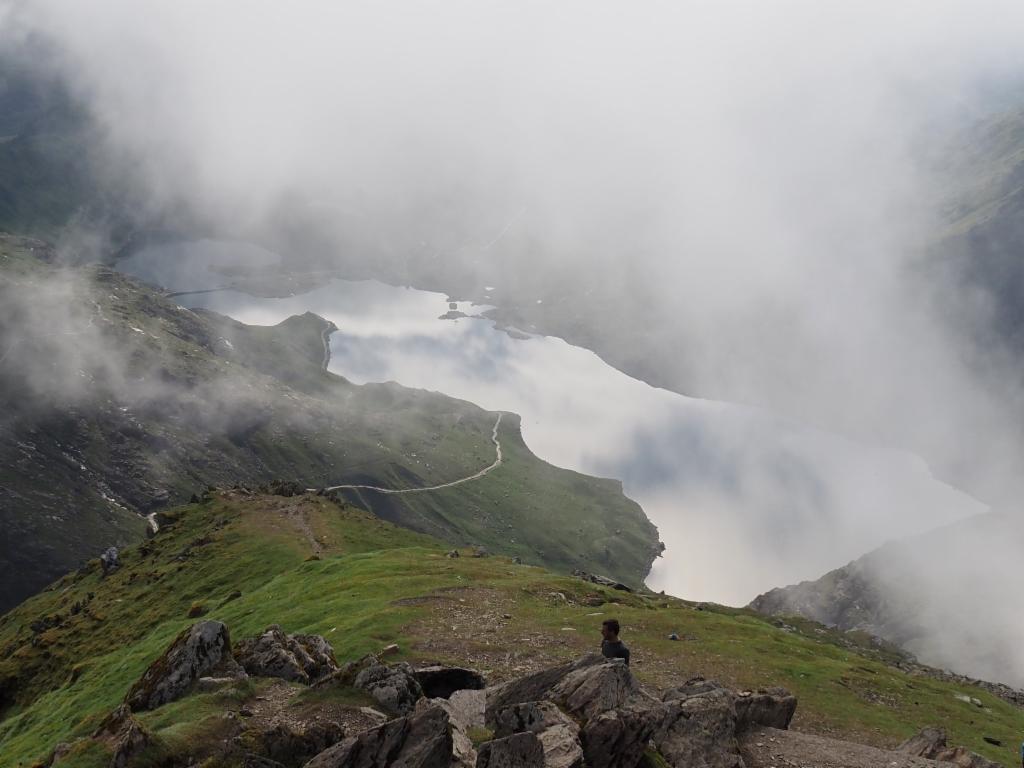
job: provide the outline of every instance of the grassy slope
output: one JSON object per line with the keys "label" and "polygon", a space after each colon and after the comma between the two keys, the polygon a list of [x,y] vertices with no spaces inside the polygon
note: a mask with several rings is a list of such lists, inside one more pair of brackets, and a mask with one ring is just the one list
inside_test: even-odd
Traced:
{"label": "grassy slope", "polygon": [[[235,638],[255,633],[274,622],[291,631],[318,632],[331,639],[340,660],[353,659],[393,641],[402,645],[403,657],[480,662],[494,680],[593,648],[600,616],[614,614],[622,621],[635,658],[634,669],[648,684],[669,685],[697,672],[743,687],[781,683],[801,697],[795,727],[889,745],[929,723],[946,725],[953,739],[1010,766],[1014,750],[985,744],[982,735],[1000,737],[1009,745],[1024,726],[1024,713],[982,691],[900,673],[872,656],[836,644],[832,635],[809,624],[803,631],[785,631],[748,612],[705,608],[655,595],[623,595],[535,567],[512,565],[506,557],[448,559],[440,542],[388,524],[351,507],[343,509],[320,497],[276,498],[233,493],[177,511],[176,521],[146,546],[125,552],[123,570],[102,581],[95,561],[86,571],[70,575],[0,619],[0,678],[6,707],[0,721],[0,752],[4,768],[42,756],[58,741],[89,732],[123,696],[128,687],[190,619],[185,615],[197,603],[207,610],[206,616],[227,622]],[[144,717],[159,737],[180,737],[222,702],[205,695]],[[29,623],[56,614],[62,622],[33,638]],[[102,754],[86,751],[72,765],[102,765]],[[983,701],[983,710],[955,699],[962,691]],[[91,594],[86,609],[71,616],[71,607]],[[666,640],[669,631],[681,634],[682,642]],[[598,596],[609,603],[595,607]],[[227,600],[234,589],[242,596]]]}
{"label": "grassy slope", "polygon": [[[495,452],[490,437],[496,414],[440,394],[389,385],[356,386],[321,369],[323,320],[313,315],[292,318],[273,328],[250,328],[220,316],[188,312],[140,284],[103,267],[72,271],[71,292],[38,321],[0,311],[0,355],[18,338],[0,373],[0,515],[9,535],[0,550],[0,607],[9,606],[107,545],[138,540],[144,524],[132,511],[147,511],[161,489],[179,504],[205,485],[258,484],[274,478],[294,479],[309,487],[353,482],[400,488],[431,485],[470,475],[491,463]],[[550,467],[529,453],[510,414],[501,433],[509,462],[485,478],[442,493],[367,499],[368,504],[387,518],[461,544],[479,544],[561,569],[579,566],[634,583],[642,581],[657,548],[657,533],[637,504],[623,496],[617,484]],[[32,242],[0,237],[0,291],[14,300],[47,288],[59,273],[34,257]],[[31,378],[27,372],[41,360],[54,362]],[[70,392],[62,385],[81,381],[89,384]],[[110,368],[125,376],[111,382]],[[80,361],[69,353],[90,350]],[[509,526],[521,533],[509,542]],[[53,298],[28,303],[46,307]]]}

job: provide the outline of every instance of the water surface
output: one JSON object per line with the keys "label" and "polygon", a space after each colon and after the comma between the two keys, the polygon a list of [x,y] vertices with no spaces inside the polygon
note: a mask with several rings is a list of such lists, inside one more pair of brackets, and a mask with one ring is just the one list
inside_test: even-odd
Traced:
{"label": "water surface", "polygon": [[[657,561],[647,584],[687,598],[742,605],[766,589],[820,576],[889,540],[985,511],[980,503],[933,478],[925,462],[915,455],[866,445],[775,417],[769,412],[733,404],[690,398],[645,384],[604,363],[596,354],[553,337],[509,335],[484,318],[438,319],[451,308],[445,295],[365,281],[329,280],[316,289],[288,298],[260,298],[235,290],[177,297],[184,306],[210,308],[248,324],[271,325],[308,310],[335,322],[340,330],[331,337],[331,370],[357,383],[388,381],[442,392],[493,409],[520,413],[525,441],[536,454],[553,464],[591,474],[622,479],[627,494],[642,505],[666,544],[665,556]],[[230,283],[231,265],[275,264],[279,257],[248,245],[203,241],[150,247],[121,263],[121,269],[172,289],[198,289]],[[475,315],[481,308],[459,303],[457,310]]]}

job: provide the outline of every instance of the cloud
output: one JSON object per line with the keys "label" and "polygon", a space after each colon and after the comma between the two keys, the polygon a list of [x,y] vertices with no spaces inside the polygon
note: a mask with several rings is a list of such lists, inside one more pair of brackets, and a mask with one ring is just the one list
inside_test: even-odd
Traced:
{"label": "cloud", "polygon": [[926,162],[941,137],[984,109],[992,86],[1024,72],[1024,10],[1018,2],[653,2],[636,8],[608,2],[311,2],[38,0],[0,5],[0,20],[9,36],[49,40],[71,85],[105,135],[104,154],[141,181],[146,208],[186,208],[216,231],[277,244],[301,258],[301,246],[336,252],[349,262],[433,265],[502,287],[567,291],[568,301],[585,302],[584,287],[610,298],[599,334],[629,322],[628,309],[641,305],[644,321],[620,344],[656,357],[659,372],[703,395],[769,406],[792,417],[921,453],[940,476],[998,503],[1019,495],[1022,451],[1015,415],[1021,413],[1019,361],[977,342],[992,338],[989,297],[954,285],[927,266],[928,247],[943,225],[937,206],[947,194]]}

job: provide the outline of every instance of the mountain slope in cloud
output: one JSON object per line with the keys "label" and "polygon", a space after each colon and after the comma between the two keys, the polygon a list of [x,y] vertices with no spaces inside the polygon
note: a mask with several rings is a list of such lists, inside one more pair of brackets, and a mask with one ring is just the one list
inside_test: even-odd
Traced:
{"label": "mountain slope in cloud", "polygon": [[890,543],[819,579],[769,591],[755,599],[750,606],[763,613],[800,615],[840,629],[865,631],[892,642],[915,654],[925,663],[983,679],[1000,681],[1024,688],[1024,652],[1019,641],[1024,631],[1024,617],[1020,610],[1023,582],[1019,557],[1024,548],[1024,526],[1017,511],[989,513],[940,528],[923,535]]}

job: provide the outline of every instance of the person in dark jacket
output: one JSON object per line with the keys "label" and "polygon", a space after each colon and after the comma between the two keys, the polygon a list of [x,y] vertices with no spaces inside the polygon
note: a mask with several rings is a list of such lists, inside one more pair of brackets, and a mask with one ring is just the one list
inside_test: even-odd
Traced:
{"label": "person in dark jacket", "polygon": [[602,640],[601,651],[603,656],[607,658],[620,658],[624,660],[628,667],[630,660],[630,652],[626,645],[619,639],[620,625],[616,619],[608,619],[602,622]]}

